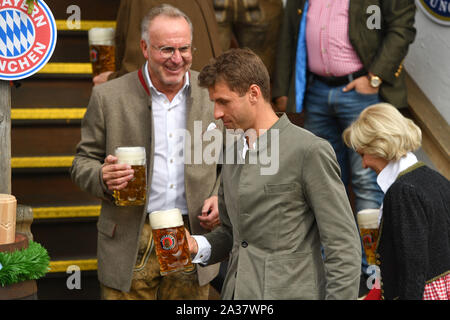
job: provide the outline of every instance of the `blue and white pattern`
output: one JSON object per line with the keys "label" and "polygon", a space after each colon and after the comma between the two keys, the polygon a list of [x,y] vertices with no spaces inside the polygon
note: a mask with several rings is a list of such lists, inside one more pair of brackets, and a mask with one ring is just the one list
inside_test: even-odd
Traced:
{"label": "blue and white pattern", "polygon": [[7,9],[0,11],[0,57],[9,58],[20,56],[28,51],[34,43],[35,37],[35,32],[33,24],[28,15],[16,9]]}

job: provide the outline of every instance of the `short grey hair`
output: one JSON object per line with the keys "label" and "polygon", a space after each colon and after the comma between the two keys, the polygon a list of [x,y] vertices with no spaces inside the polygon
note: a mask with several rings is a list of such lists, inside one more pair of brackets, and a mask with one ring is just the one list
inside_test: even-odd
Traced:
{"label": "short grey hair", "polygon": [[162,4],[151,9],[143,19],[141,23],[141,39],[145,41],[148,46],[149,44],[149,35],[148,31],[150,23],[158,16],[164,16],[174,18],[184,18],[188,23],[190,27],[191,33],[191,42],[193,39],[193,26],[191,21],[187,15],[183,12],[177,8],[171,5],[167,4]]}

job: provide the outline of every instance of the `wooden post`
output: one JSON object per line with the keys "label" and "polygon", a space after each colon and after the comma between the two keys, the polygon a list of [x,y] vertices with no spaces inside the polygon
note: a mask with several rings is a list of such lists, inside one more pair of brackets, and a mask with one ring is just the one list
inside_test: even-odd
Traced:
{"label": "wooden post", "polygon": [[[0,81],[0,193],[7,194],[11,194],[11,89],[9,81]],[[31,207],[21,204],[20,205],[18,200],[16,215],[16,232],[22,233],[26,234],[29,240],[33,240],[33,236],[30,228],[33,221],[33,213]]]}
{"label": "wooden post", "polygon": [[11,194],[11,91],[10,86],[8,81],[0,81],[0,193]]}

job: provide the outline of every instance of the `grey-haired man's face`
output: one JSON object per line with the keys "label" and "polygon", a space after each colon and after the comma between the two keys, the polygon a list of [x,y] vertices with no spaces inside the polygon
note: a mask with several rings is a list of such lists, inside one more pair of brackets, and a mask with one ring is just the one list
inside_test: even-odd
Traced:
{"label": "grey-haired man's face", "polygon": [[189,24],[184,18],[180,17],[175,18],[164,16],[158,16],[149,24],[149,38],[147,42],[141,40],[141,46],[143,53],[149,64],[149,73],[152,81],[157,89],[162,90],[171,88],[183,85],[184,75],[188,71],[192,64],[192,54],[182,56],[180,50],[175,50],[173,55],[169,58],[163,56],[158,48],[165,47],[181,48],[191,44],[191,32]]}

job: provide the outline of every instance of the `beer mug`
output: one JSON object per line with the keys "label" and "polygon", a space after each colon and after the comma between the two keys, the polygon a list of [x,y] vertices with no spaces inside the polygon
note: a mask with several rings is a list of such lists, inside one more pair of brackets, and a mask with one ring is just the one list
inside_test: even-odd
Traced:
{"label": "beer mug", "polygon": [[184,227],[183,219],[179,209],[170,209],[172,210],[161,211],[157,211],[150,213],[149,218],[152,229],[153,239],[160,266],[160,274],[164,276],[170,273],[184,270],[189,271],[193,270],[194,267],[191,261],[190,253]]}
{"label": "beer mug", "polygon": [[119,147],[115,149],[115,155],[118,159],[117,164],[129,164],[134,171],[134,178],[128,182],[127,186],[123,189],[114,191],[115,204],[119,206],[137,206],[145,204],[147,187],[146,189],[146,153],[144,147]]}
{"label": "beer mug", "polygon": [[88,33],[90,52],[90,60],[92,64],[93,77],[103,72],[110,71],[115,71],[115,55],[114,36],[115,32],[114,28],[91,28]]}
{"label": "beer mug", "polygon": [[378,225],[380,210],[378,209],[365,209],[357,212],[357,218],[359,227],[364,249],[366,254],[367,261],[369,265],[375,265],[376,260],[375,256],[375,252],[378,239],[378,234],[379,230]]}
{"label": "beer mug", "polygon": [[15,197],[11,195],[7,194],[0,194],[0,245],[7,244],[15,242],[16,224],[16,208],[17,202]]}

